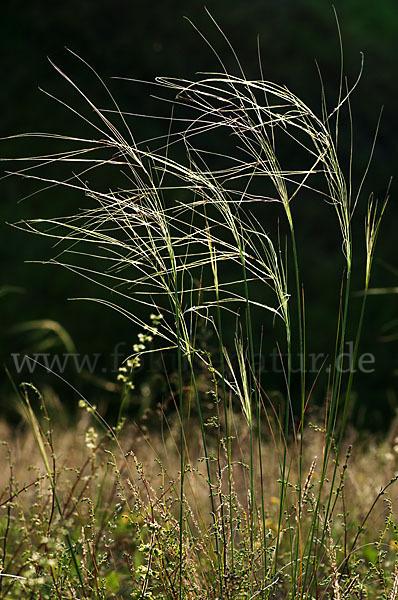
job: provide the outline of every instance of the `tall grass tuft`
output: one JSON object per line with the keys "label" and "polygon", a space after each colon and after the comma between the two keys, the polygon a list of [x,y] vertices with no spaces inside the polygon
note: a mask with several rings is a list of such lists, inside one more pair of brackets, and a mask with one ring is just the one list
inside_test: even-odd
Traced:
{"label": "tall grass tuft", "polygon": [[[125,389],[115,429],[105,425],[107,446],[98,442],[93,428],[87,445],[97,497],[89,494],[80,471],[65,502],[56,491],[61,474],[53,470],[46,455],[51,445],[27,401],[28,415],[46,470],[37,480],[47,485],[55,507],[51,519],[66,529],[67,545],[58,539],[61,563],[52,563],[48,579],[40,574],[46,570],[39,557],[29,559],[29,578],[22,562],[12,577],[4,597],[25,597],[35,571],[41,583],[33,587],[32,598],[164,598],[263,599],[361,598],[369,582],[360,549],[360,536],[353,533],[345,506],[345,485],[349,455],[344,436],[377,235],[386,204],[369,199],[365,227],[364,293],[354,346],[354,361],[348,374],[339,369],[336,360],[346,344],[354,252],[352,229],[358,204],[362,202],[363,180],[355,190],[350,175],[340,164],[339,134],[341,110],[349,110],[350,89],[340,91],[335,109],[328,111],[324,100],[320,116],[284,86],[263,80],[248,80],[237,59],[238,76],[229,74],[221,62],[221,71],[189,80],[160,76],[155,82],[172,108],[165,135],[150,140],[136,141],[129,124],[129,115],[120,109],[105,83],[96,75],[108,94],[112,108],[100,108],[58,66],[53,66],[87,105],[86,114],[61,101],[91,128],[86,137],[39,134],[74,149],[23,159],[28,164],[16,173],[55,193],[60,185],[82,195],[86,206],[71,215],[19,222],[17,227],[52,239],[58,252],[50,261],[97,283],[105,293],[92,300],[118,312],[138,326],[144,339],[155,338],[152,350],[136,344],[122,373],[132,372],[142,356],[149,352],[176,355],[176,381],[173,373],[166,373],[178,415],[169,435],[176,445],[158,456],[162,484],[157,488],[148,478],[134,451],[121,449],[130,439],[123,432],[127,393]],[[333,208],[341,237],[334,242],[343,259],[341,300],[336,322],[335,357],[323,365],[314,381],[307,381],[305,363],[307,322],[300,259],[300,243],[295,221],[295,205],[310,196]],[[279,406],[267,395],[259,358],[273,348],[268,337],[258,333],[259,323],[274,331],[282,368]],[[318,376],[328,372],[325,412],[321,424],[309,426],[307,411]],[[388,578],[380,565],[387,557],[381,550],[373,562],[384,587],[383,597],[396,597],[397,577]],[[96,172],[113,167],[121,177],[118,186],[105,190],[96,183]],[[292,351],[301,349],[300,392],[292,383]],[[314,430],[319,441],[317,457],[308,455],[307,435],[313,440]],[[280,209],[281,223],[267,222],[271,203]],[[23,493],[10,484],[8,507]],[[51,174],[56,169],[66,165],[72,167],[66,178]],[[162,462],[178,456],[171,477]],[[23,544],[35,546],[28,523]],[[96,463],[99,452],[107,453],[107,465]],[[214,413],[209,419],[205,408],[210,398]],[[357,522],[361,532],[372,511]],[[43,521],[47,508],[43,505],[35,519]],[[278,479],[271,491],[269,472]],[[391,477],[377,499],[393,484]],[[395,531],[392,516],[386,529]],[[128,384],[131,373],[120,378]],[[106,542],[107,528],[114,532]]]}

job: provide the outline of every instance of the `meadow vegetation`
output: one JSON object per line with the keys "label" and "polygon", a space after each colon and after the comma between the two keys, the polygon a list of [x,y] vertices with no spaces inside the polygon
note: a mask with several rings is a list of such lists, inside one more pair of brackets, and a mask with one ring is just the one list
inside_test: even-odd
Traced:
{"label": "meadow vegetation", "polygon": [[[30,382],[14,389],[21,406],[22,428],[13,435],[5,427],[1,495],[1,598],[18,598],[255,599],[381,598],[393,600],[398,596],[397,528],[394,513],[397,449],[393,427],[386,441],[362,440],[347,426],[377,237],[388,199],[363,198],[363,189],[372,154],[361,181],[352,180],[351,88],[341,74],[339,96],[330,107],[323,93],[319,115],[287,88],[263,79],[247,80],[236,55],[236,75],[227,73],[220,59],[220,72],[199,75],[191,81],[168,77],[157,78],[156,90],[171,107],[164,134],[151,140],[136,141],[129,119],[140,117],[121,111],[105,83],[95,74],[112,104],[102,109],[55,64],[76,96],[79,108],[58,99],[88,125],[87,138],[61,134],[34,134],[60,150],[21,159],[25,163],[17,174],[52,192],[55,206],[57,186],[67,186],[83,207],[74,213],[19,222],[17,227],[49,238],[55,245],[55,255],[50,261],[98,284],[104,295],[91,299],[135,322],[139,337],[119,370],[120,402],[114,422],[108,423],[94,403],[72,388],[81,412],[73,429],[61,430],[51,398],[43,397]],[[315,375],[306,371],[307,332],[311,327],[311,314],[307,314],[303,281],[317,273],[302,273],[294,207],[309,198],[324,204],[325,219],[334,219],[339,231],[334,250],[342,259],[341,286],[336,291],[336,344]],[[167,394],[132,425],[128,415],[137,369],[148,353],[158,353],[165,362]],[[270,396],[260,361],[277,344],[280,360],[280,387]],[[354,268],[362,274],[361,309],[351,338],[352,277]],[[367,205],[362,248],[355,248],[352,231],[361,205]],[[353,361],[348,372],[339,368],[337,359],[352,338]],[[110,168],[120,173],[120,184],[109,190],[105,175]],[[322,387],[323,407],[311,406],[314,387]],[[341,139],[348,140],[347,164],[340,164]],[[292,364],[293,351],[303,357],[298,377]],[[175,368],[167,370],[168,356],[174,357]],[[341,121],[349,128],[342,134]]]}

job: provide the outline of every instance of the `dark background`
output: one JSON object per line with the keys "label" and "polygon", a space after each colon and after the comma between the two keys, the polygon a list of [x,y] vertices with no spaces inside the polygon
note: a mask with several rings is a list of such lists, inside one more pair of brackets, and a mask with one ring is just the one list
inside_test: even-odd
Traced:
{"label": "dark background", "polygon": [[[100,103],[102,96],[98,83],[85,67],[63,48],[68,47],[85,59],[109,84],[123,110],[161,114],[163,106],[149,97],[150,87],[111,79],[115,75],[152,81],[157,75],[193,76],[195,72],[220,70],[213,54],[184,16],[192,20],[215,46],[230,70],[237,72],[232,56],[200,2],[95,2],[71,0],[58,5],[53,2],[3,2],[0,29],[1,83],[0,128],[2,137],[22,132],[37,131],[80,134],[82,125],[76,117],[38,90],[38,86],[68,102],[73,92],[47,61],[48,56],[83,87],[87,94]],[[69,302],[66,298],[97,295],[99,290],[70,273],[50,266],[25,264],[26,260],[48,259],[52,252],[47,240],[23,233],[8,225],[18,219],[67,213],[73,200],[62,190],[18,201],[32,191],[30,183],[15,177],[1,180],[1,321],[0,330],[1,360],[12,370],[11,352],[39,351],[38,337],[13,334],[11,327],[29,320],[52,319],[62,324],[74,341],[78,352],[101,353],[108,368],[115,343],[125,342],[125,353],[137,339],[133,325],[96,304]],[[234,46],[248,77],[258,78],[257,35],[259,35],[265,78],[288,86],[320,115],[320,84],[314,59],[320,66],[330,107],[334,105],[338,92],[340,57],[338,33],[331,3],[320,0],[272,1],[209,0],[206,5]],[[384,110],[372,165],[364,189],[355,232],[357,265],[363,258],[363,215],[370,191],[382,199],[397,162],[397,89],[396,64],[398,21],[396,0],[347,0],[335,2],[344,42],[344,71],[352,85],[357,78],[361,62],[360,51],[365,54],[364,73],[352,99],[355,132],[354,181],[358,183],[366,165],[381,106]],[[310,350],[322,352],[333,342],[342,260],[335,217],[319,202],[294,205],[308,314]],[[396,293],[369,297],[361,351],[375,353],[376,367],[374,374],[359,376],[355,382],[355,401],[352,419],[359,427],[387,428],[396,408],[397,351],[398,330]],[[390,202],[378,242],[371,286],[390,288],[397,285],[396,229],[397,225],[396,186],[393,182]],[[112,405],[112,378],[98,373],[98,379],[78,378],[71,372],[70,379],[93,398],[107,398]],[[0,157],[26,156],[41,151],[40,141],[1,141]],[[158,135],[158,122],[136,119],[131,122],[138,139]],[[10,406],[10,387],[3,375],[0,401],[4,409]],[[354,334],[357,315],[355,298],[349,326]],[[33,380],[48,384],[49,376],[36,370]],[[362,268],[354,282],[353,291],[362,289]],[[69,391],[61,386],[60,397],[67,404]],[[2,162],[3,171],[17,169],[14,163]],[[322,401],[323,392],[321,388],[315,399]],[[54,341],[53,351],[63,351]],[[270,389],[278,384],[270,378]],[[24,377],[13,373],[17,381]]]}

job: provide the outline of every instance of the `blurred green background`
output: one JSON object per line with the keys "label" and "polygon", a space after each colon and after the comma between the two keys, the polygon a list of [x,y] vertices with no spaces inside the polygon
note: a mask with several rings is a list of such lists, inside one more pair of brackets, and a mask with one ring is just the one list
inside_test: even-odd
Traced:
{"label": "blurred green background", "polygon": [[[122,0],[116,4],[104,0],[31,3],[5,0],[2,4],[0,39],[2,70],[0,119],[1,137],[31,131],[81,134],[85,130],[77,117],[39,91],[38,86],[67,102],[76,96],[47,60],[48,56],[83,87],[88,96],[100,103],[103,95],[97,80],[64,47],[70,48],[86,60],[108,83],[123,110],[161,114],[162,105],[149,97],[149,86],[108,79],[115,75],[152,81],[158,75],[192,77],[195,72],[220,69],[213,54],[184,16],[192,20],[209,39],[233,72],[237,70],[230,52],[200,2],[138,2]],[[98,295],[97,288],[67,271],[50,266],[26,264],[26,260],[48,259],[54,252],[46,240],[17,231],[8,223],[37,216],[63,214],[80,205],[64,189],[19,201],[33,190],[31,183],[14,177],[1,180],[1,270],[0,301],[2,318],[0,327],[1,361],[13,371],[12,353],[41,351],[50,342],[52,351],[67,351],[56,335],[12,330],[20,323],[45,319],[60,323],[73,341],[77,352],[102,355],[98,374],[88,380],[69,372],[68,380],[87,393],[111,404],[117,400],[112,378],[103,374],[102,369],[112,367],[114,346],[120,343],[120,353],[128,354],[138,332],[121,317],[96,304],[68,302],[70,297]],[[208,0],[207,7],[224,30],[240,58],[248,77],[258,78],[257,39],[259,35],[265,78],[288,86],[319,114],[321,93],[315,58],[321,70],[330,107],[334,106],[338,92],[340,60],[338,33],[331,3],[320,0],[289,1],[285,0]],[[364,214],[367,196],[372,190],[381,200],[397,163],[397,82],[396,63],[398,23],[397,0],[348,0],[335,2],[343,37],[346,74],[351,85],[358,78],[362,51],[365,56],[363,76],[352,100],[355,134],[354,181],[358,183],[366,165],[381,106],[385,106],[372,165],[365,185],[360,213]],[[333,343],[342,261],[335,217],[319,202],[294,205],[310,329],[309,349],[322,352]],[[356,377],[352,421],[361,428],[385,429],[389,425],[397,405],[398,298],[396,293],[370,296],[361,351],[375,353],[375,373]],[[371,287],[388,288],[398,285],[396,186],[393,182],[390,202],[379,239]],[[40,142],[2,140],[0,157],[25,156],[41,152]],[[31,380],[58,388],[62,403],[74,402],[65,386],[38,369]],[[136,119],[131,122],[138,139],[158,135],[158,122]],[[10,387],[3,373],[0,401],[2,410],[10,410]],[[363,221],[358,214],[356,237],[358,265],[363,257]],[[357,315],[354,301],[350,324],[354,333]],[[12,162],[2,162],[2,171],[17,169]],[[279,383],[271,377],[264,385],[271,390]],[[354,281],[354,291],[362,289],[361,277]],[[14,374],[16,381],[29,378],[27,374]],[[315,399],[322,401],[324,390],[320,389]]]}

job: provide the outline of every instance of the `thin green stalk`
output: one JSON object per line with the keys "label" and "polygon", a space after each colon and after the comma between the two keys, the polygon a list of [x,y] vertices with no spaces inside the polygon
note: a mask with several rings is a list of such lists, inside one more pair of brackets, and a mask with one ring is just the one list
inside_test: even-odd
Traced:
{"label": "thin green stalk", "polygon": [[[231,441],[231,434],[229,422],[225,376],[224,346],[223,341],[223,327],[221,315],[217,262],[214,256],[214,251],[210,235],[207,235],[208,243],[216,295],[217,313],[217,319],[218,327],[217,331],[219,343],[220,367],[222,393],[224,413],[226,442],[228,469],[228,484],[230,532],[231,554],[231,570],[233,573],[234,567],[234,542],[233,519],[232,488],[232,464]],[[207,231],[209,231],[205,203],[204,205],[204,212],[206,221]]]}
{"label": "thin green stalk", "polygon": [[[265,509],[264,492],[263,471],[262,450],[262,446],[261,442],[262,438],[261,421],[261,403],[259,397],[259,401],[257,404],[257,431],[258,445],[259,461],[260,477],[261,499],[262,523],[262,530],[263,534],[262,538],[263,542],[264,581],[267,581],[267,553],[266,551],[267,547],[266,530]],[[261,383],[261,368],[262,346],[262,336],[261,336],[259,356],[258,388],[260,397]],[[266,598],[265,590],[263,597]]]}
{"label": "thin green stalk", "polygon": [[183,419],[184,415],[183,406],[183,395],[182,372],[182,363],[180,339],[180,328],[179,303],[177,289],[177,287],[175,292],[176,300],[176,315],[177,349],[178,370],[179,392],[180,433],[180,470],[181,474],[180,489],[179,531],[179,594],[180,600],[182,600],[182,561],[183,539],[183,521],[184,487],[185,461]]}
{"label": "thin green stalk", "polygon": [[[219,550],[218,535],[218,531],[216,519],[216,513],[213,489],[210,466],[210,458],[208,452],[203,417],[200,402],[196,379],[194,375],[194,368],[192,355],[188,355],[188,360],[192,376],[192,381],[194,389],[194,393],[197,407],[200,425],[207,472],[210,495],[215,541],[219,572],[221,573],[221,558]],[[222,590],[223,586],[222,577],[220,577],[220,592],[222,598]]]}
{"label": "thin green stalk", "polygon": [[[342,420],[340,430],[336,451],[337,454],[331,481],[331,489],[333,490],[335,480],[337,472],[338,464],[347,417],[348,408],[357,358],[362,329],[365,310],[369,287],[370,277],[375,246],[380,225],[388,200],[388,196],[389,186],[387,190],[386,198],[379,214],[377,214],[377,205],[374,207],[372,202],[369,203],[365,229],[366,237],[366,257],[365,286],[355,341],[351,366],[348,379],[343,408]],[[322,547],[322,543],[325,536],[325,529],[327,521],[329,517],[332,494],[330,494],[328,501],[325,518],[325,526],[323,530],[320,546]]]}
{"label": "thin green stalk", "polygon": [[[282,526],[283,510],[285,499],[287,484],[287,475],[286,471],[287,465],[287,444],[289,429],[289,419],[291,400],[291,378],[292,368],[291,345],[291,333],[290,322],[287,318],[286,323],[287,360],[286,385],[286,397],[283,434],[283,454],[281,472],[281,485],[279,501],[279,507],[278,524],[276,538],[276,542],[272,572],[272,577],[276,575],[279,553],[280,538]],[[293,229],[293,224],[291,218],[289,207],[287,205],[287,215],[292,232]],[[284,271],[287,273],[287,264]]]}
{"label": "thin green stalk", "polygon": [[[321,502],[321,495],[326,477],[326,471],[329,459],[331,441],[333,437],[338,411],[338,395],[339,383],[343,374],[339,372],[337,379],[338,384],[333,387],[332,392],[330,412],[331,417],[328,421],[326,435],[326,439],[320,479],[312,526],[310,531],[308,544],[306,547],[306,554],[310,557],[314,542],[317,533],[317,516],[319,513]],[[341,356],[344,346],[346,329],[348,314],[351,274],[351,267],[349,263],[348,267],[345,291],[345,295],[340,340],[339,353]],[[304,593],[305,586],[308,578],[310,566],[310,558],[308,558],[303,581],[302,594]],[[327,521],[325,518],[322,534],[322,541],[326,534]],[[317,568],[317,555],[314,558],[314,572]],[[332,494],[330,494],[328,501],[328,511],[330,507]],[[338,457],[336,457],[335,471],[337,468]],[[317,545],[322,549],[322,542]]]}
{"label": "thin green stalk", "polygon": [[[250,307],[248,287],[245,261],[243,249],[239,245],[240,257],[242,266],[246,304],[246,318],[247,328],[252,375],[253,378],[256,372],[255,365],[254,348]],[[253,432],[252,421],[249,424],[250,450],[250,493],[251,497],[250,501],[251,515],[251,561],[252,579],[253,577],[254,542],[254,525],[255,503],[254,480],[253,438]],[[254,384],[256,407],[259,402],[257,385]],[[251,386],[249,382],[250,396],[251,398]]]}
{"label": "thin green stalk", "polygon": [[[300,523],[301,514],[302,474],[303,444],[304,431],[305,405],[305,355],[304,338],[303,315],[301,294],[298,257],[297,250],[295,233],[292,220],[290,220],[291,224],[291,229],[290,227],[292,245],[297,299],[297,311],[299,335],[299,349],[301,404],[300,442],[299,459],[298,503],[299,509],[298,519]],[[295,560],[291,562],[295,565],[293,580],[292,599],[295,595],[296,591],[297,569],[299,552],[299,546],[300,540],[298,534],[296,538]]]}

